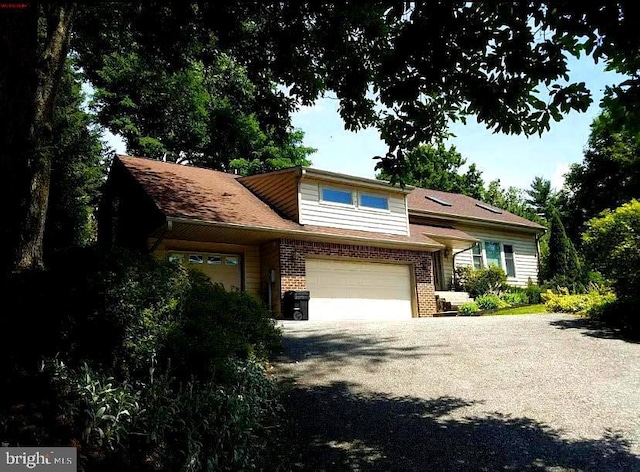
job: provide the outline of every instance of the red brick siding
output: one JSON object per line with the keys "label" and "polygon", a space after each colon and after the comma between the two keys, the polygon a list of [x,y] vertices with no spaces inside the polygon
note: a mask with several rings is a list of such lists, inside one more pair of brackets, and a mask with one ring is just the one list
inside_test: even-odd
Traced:
{"label": "red brick siding", "polygon": [[418,312],[419,316],[430,316],[436,312],[435,294],[431,270],[432,266],[431,253],[421,251],[338,244],[285,239],[280,239],[280,265],[281,287],[282,294],[288,290],[306,290],[306,272],[305,261],[307,256],[333,256],[339,258],[351,258],[356,260],[407,263],[412,265],[415,276]]}

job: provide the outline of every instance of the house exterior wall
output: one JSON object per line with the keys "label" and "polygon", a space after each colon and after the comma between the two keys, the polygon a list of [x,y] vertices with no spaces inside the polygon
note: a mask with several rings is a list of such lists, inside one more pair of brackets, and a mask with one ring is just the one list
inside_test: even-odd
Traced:
{"label": "house exterior wall", "polygon": [[169,240],[163,240],[153,253],[165,260],[170,252],[195,253],[214,253],[237,254],[242,255],[242,271],[241,275],[244,279],[244,291],[261,297],[260,250],[258,246],[239,245],[178,240]]}
{"label": "house exterior wall", "polygon": [[431,253],[420,251],[394,249],[331,243],[316,242],[288,239],[281,239],[279,247],[281,286],[281,293],[290,290],[306,290],[306,257],[326,257],[375,262],[400,263],[410,264],[413,272],[413,278],[416,301],[416,312],[419,317],[430,316],[436,312],[435,294],[431,270]]}
{"label": "house exterior wall", "polygon": [[[265,303],[274,315],[281,315],[281,283],[280,260],[280,249],[279,240],[275,240],[264,244],[260,248],[260,257],[261,289],[262,297]],[[269,273],[271,269],[275,270],[275,282],[270,281]],[[271,287],[271,303],[269,303],[269,284]]]}
{"label": "house exterior wall", "polygon": [[292,220],[297,221],[298,217],[298,172],[289,171],[291,172],[277,172],[241,178],[237,180],[250,190],[265,202]]}
{"label": "house exterior wall", "polygon": [[[304,224],[375,232],[402,235],[409,235],[406,199],[403,194],[361,188],[356,184],[350,186],[313,180],[302,180],[300,184],[300,210],[299,223]],[[353,195],[354,205],[346,205],[321,201],[321,187],[350,191]],[[374,195],[384,196],[388,198],[389,210],[383,210],[363,208],[359,206],[359,192]]]}
{"label": "house exterior wall", "polygon": [[[490,229],[469,225],[456,224],[456,228],[461,230],[477,238],[483,242],[488,241],[500,242],[502,250],[502,244],[509,244],[513,246],[514,254],[514,260],[516,277],[508,277],[507,282],[511,285],[523,287],[527,285],[529,278],[534,283],[538,283],[538,261],[537,246],[535,234],[524,232],[510,231],[509,229],[501,230]],[[473,266],[472,250],[467,250],[455,256],[455,266]],[[446,280],[452,280],[452,264],[449,263],[445,265],[445,274]],[[470,246],[465,243],[465,246],[457,249],[454,248],[453,252]],[[504,252],[502,251],[502,263],[504,269]]]}

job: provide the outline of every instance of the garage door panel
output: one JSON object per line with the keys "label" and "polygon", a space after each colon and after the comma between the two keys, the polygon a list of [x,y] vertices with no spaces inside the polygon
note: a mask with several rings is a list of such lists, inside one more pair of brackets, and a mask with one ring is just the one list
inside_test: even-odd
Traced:
{"label": "garage door panel", "polygon": [[316,260],[306,260],[307,287],[310,292],[309,316],[311,320],[362,319],[405,319],[412,317],[412,295],[410,270],[409,265],[346,261]]}

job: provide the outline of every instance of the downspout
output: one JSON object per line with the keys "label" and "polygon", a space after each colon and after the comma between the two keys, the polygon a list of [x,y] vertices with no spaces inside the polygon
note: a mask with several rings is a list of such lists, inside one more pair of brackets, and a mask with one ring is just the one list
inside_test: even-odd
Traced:
{"label": "downspout", "polygon": [[455,269],[455,257],[459,254],[474,248],[477,243],[476,241],[474,244],[469,247],[466,248],[456,252],[452,254],[452,269],[453,277],[454,289],[457,284],[457,279]]}
{"label": "downspout", "polygon": [[157,239],[149,250],[149,253],[153,253],[157,248],[159,245],[163,240],[168,232],[171,231],[172,227],[172,222],[171,220],[167,220],[163,230],[159,237]]}

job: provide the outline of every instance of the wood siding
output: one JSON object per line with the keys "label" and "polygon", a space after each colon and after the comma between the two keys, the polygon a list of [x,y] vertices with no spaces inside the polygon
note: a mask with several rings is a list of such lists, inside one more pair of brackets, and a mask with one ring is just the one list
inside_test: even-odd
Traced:
{"label": "wood siding", "polygon": [[242,256],[243,265],[244,291],[260,296],[261,283],[260,264],[260,252],[259,247],[255,246],[240,245],[176,240],[164,240],[158,247],[155,252],[158,257],[167,258],[169,252],[180,252],[188,254],[190,251],[194,253],[213,253],[238,254]]}
{"label": "wood siding", "polygon": [[[406,203],[404,196],[396,193],[385,194],[381,192],[360,188],[356,185],[348,187],[331,183],[323,183],[311,180],[307,181],[303,180],[300,185],[300,223],[304,224],[401,235],[408,235],[408,225]],[[320,190],[322,186],[343,190],[352,191],[354,196],[354,206],[326,203],[320,201]],[[389,211],[364,209],[358,207],[358,192],[374,195],[384,196],[388,198],[389,206]]]}
{"label": "wood siding", "polygon": [[[536,240],[534,234],[514,231],[504,230],[487,229],[469,225],[463,225],[455,224],[456,228],[461,230],[479,239],[483,242],[488,241],[493,241],[513,245],[515,270],[516,277],[509,277],[507,280],[509,284],[522,287],[526,286],[529,278],[536,284],[538,280],[538,261]],[[458,254],[455,258],[455,265],[456,267],[473,265],[472,252],[470,249]],[[452,270],[451,257],[445,261],[445,280],[452,280]],[[470,246],[465,243],[453,248],[453,253]]]}
{"label": "wood siding", "polygon": [[239,181],[261,199],[281,214],[294,221],[298,221],[298,172],[294,168],[292,171],[282,172],[271,174],[258,175],[239,179]]}

